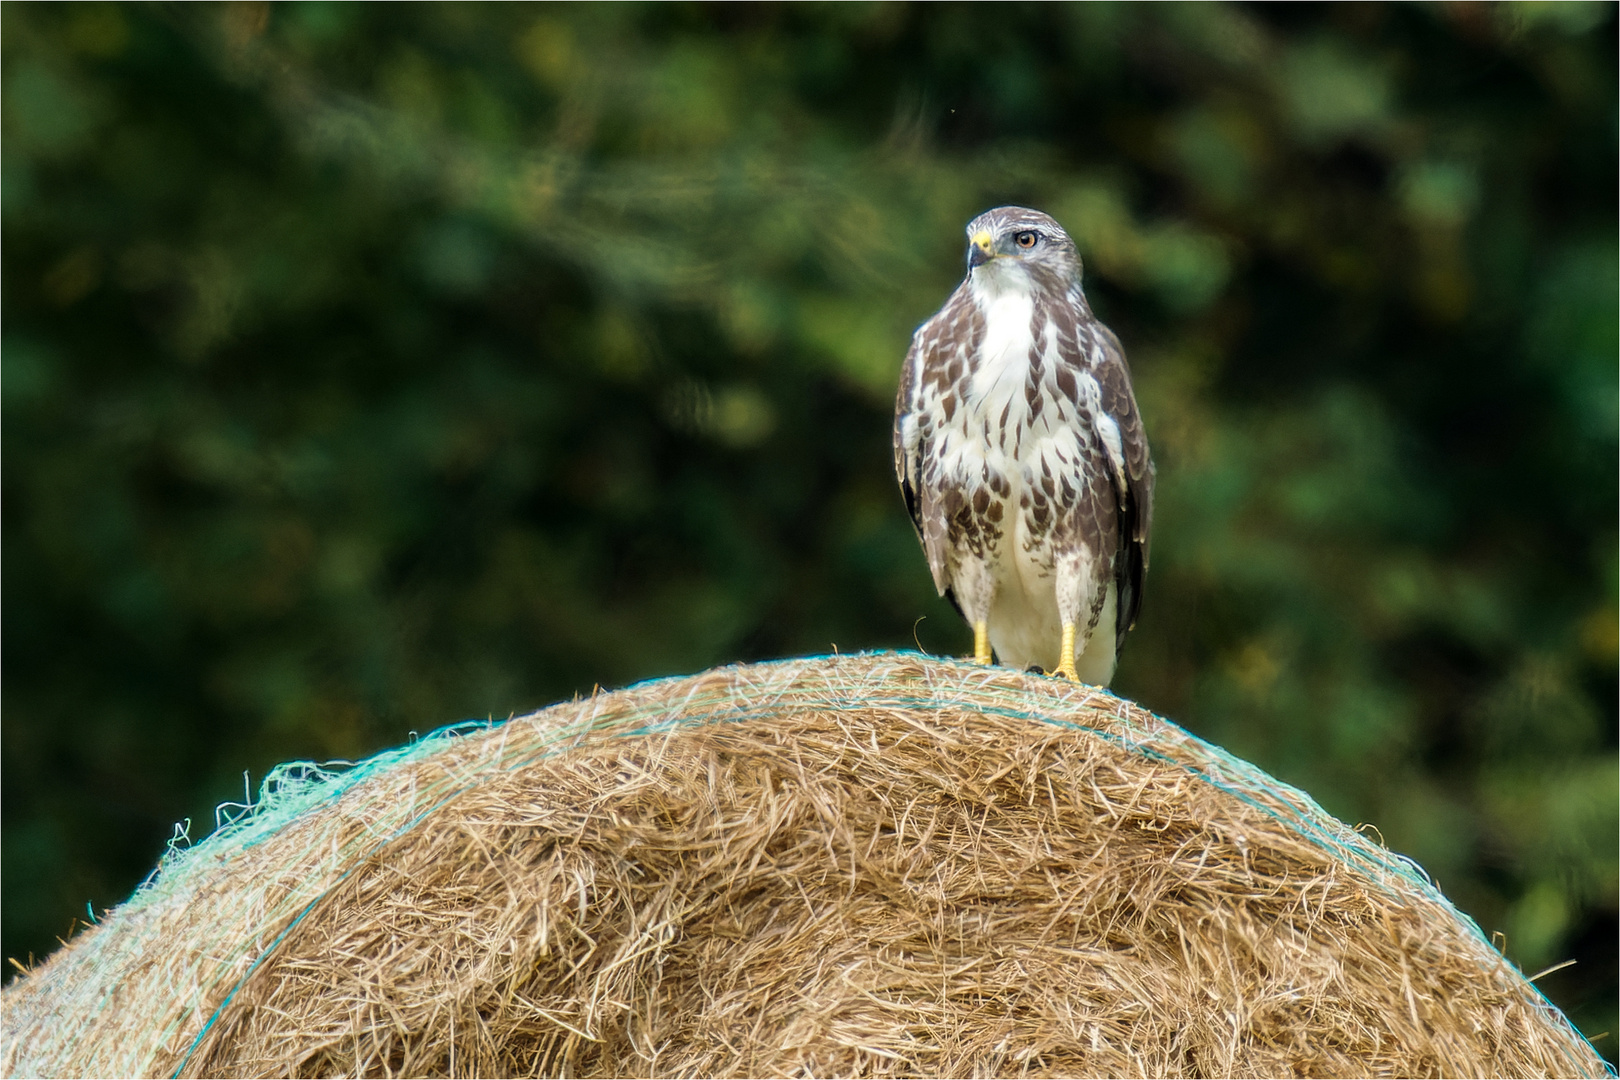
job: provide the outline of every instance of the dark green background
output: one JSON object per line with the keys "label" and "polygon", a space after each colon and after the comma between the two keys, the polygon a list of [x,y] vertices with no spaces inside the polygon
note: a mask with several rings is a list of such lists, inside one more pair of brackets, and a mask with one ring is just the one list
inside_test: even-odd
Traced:
{"label": "dark green background", "polygon": [[891,390],[909,335],[959,280],[967,218],[1006,201],[1051,211],[1079,240],[1093,304],[1127,344],[1160,476],[1152,571],[1115,688],[1290,781],[1423,864],[1527,972],[1578,959],[1540,983],[1592,1036],[1616,1028],[1617,83],[1614,5],[1058,6],[3,6],[4,954],[42,956],[86,912],[124,899],[187,817],[195,839],[212,827],[212,808],[283,759],[359,757],[450,721],[529,710],[573,693],[737,660],[877,647],[964,651],[967,634],[933,590],[889,471]]}

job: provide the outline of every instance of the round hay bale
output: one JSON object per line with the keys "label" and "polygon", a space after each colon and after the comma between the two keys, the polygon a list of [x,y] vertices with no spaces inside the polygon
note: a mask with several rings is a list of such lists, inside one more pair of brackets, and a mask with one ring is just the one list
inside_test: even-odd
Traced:
{"label": "round hay bale", "polygon": [[890,653],[739,666],[595,696],[499,724],[464,725],[341,773],[304,766],[279,769],[254,811],[168,859],[135,897],[3,993],[6,1074],[103,1076],[1009,1074],[1129,1076],[1606,1076],[1605,1064],[1567,1022],[1412,866],[1328,816],[1307,797],[1122,699],[1080,685],[909,654]]}

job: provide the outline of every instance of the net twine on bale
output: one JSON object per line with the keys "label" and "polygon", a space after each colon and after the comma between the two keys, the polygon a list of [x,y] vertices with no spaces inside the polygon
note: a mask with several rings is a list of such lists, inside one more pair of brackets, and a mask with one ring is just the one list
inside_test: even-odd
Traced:
{"label": "net twine on bale", "polygon": [[739,666],[602,694],[503,723],[463,723],[345,770],[287,765],[265,780],[257,803],[193,848],[173,851],[135,896],[1,996],[6,1075],[768,1075],[781,1073],[1160,1075],[1608,1075],[1604,1061],[1414,866],[1330,817],[1303,794],[1120,698],[1081,685],[910,654],[884,653]]}

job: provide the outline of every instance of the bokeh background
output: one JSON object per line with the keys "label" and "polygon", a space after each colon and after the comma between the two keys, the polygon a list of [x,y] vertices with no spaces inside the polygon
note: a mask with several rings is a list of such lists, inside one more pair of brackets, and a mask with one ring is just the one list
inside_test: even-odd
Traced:
{"label": "bokeh background", "polygon": [[1617,42],[1614,4],[1075,5],[7,5],[3,11],[3,920],[4,956],[43,956],[83,918],[127,897],[176,834],[209,832],[214,810],[283,759],[356,758],[452,721],[530,710],[569,695],[737,660],[884,646],[965,652],[968,634],[933,591],[889,470],[893,385],[910,333],[960,280],[966,220],[1007,201],[1048,209],[1078,238],[1093,306],[1126,342],[1160,474],[1146,603],[1114,688],[1295,784],[1424,866],[1528,974],[1574,959],[1538,984],[1614,1057],[1617,933]]}

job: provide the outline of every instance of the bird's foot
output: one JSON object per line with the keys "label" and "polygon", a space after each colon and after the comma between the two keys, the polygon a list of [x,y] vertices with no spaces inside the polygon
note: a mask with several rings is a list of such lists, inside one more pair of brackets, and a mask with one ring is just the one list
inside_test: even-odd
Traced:
{"label": "bird's foot", "polygon": [[1076,626],[1072,623],[1067,623],[1063,626],[1059,665],[1052,671],[1053,676],[1061,677],[1074,682],[1079,682],[1075,661],[1075,648]]}
{"label": "bird's foot", "polygon": [[989,665],[993,663],[992,653],[988,635],[987,623],[983,621],[974,622],[974,635],[975,639],[974,656],[974,662],[983,665]]}

